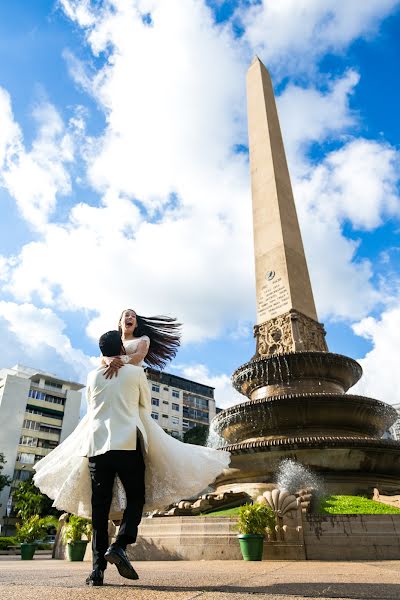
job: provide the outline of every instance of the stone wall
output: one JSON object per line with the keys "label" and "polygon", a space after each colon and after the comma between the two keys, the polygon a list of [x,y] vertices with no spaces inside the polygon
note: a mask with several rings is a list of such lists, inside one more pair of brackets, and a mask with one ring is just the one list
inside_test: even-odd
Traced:
{"label": "stone wall", "polygon": [[[334,516],[322,515],[303,515],[303,535],[297,541],[293,540],[265,541],[263,560],[400,560],[400,515],[338,515]],[[139,529],[137,544],[128,547],[128,554],[131,561],[153,560],[242,560],[239,544],[237,539],[236,518],[222,517],[160,517],[162,518],[143,519]],[[89,544],[84,560],[91,560],[91,549]],[[63,558],[63,554],[56,557]]]}
{"label": "stone wall", "polygon": [[[139,536],[136,544],[128,548],[128,556],[132,560],[242,560],[240,548],[237,537],[236,518],[222,517],[161,517],[150,519],[144,519],[139,528]],[[304,543],[297,541],[265,541],[263,560],[305,560]]]}
{"label": "stone wall", "polygon": [[303,526],[306,560],[396,560],[400,559],[400,515],[303,515]]}

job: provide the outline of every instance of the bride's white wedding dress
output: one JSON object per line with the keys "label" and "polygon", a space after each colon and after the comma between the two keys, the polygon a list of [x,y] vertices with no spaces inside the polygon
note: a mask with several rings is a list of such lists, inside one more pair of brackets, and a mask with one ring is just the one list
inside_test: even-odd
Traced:
{"label": "bride's white wedding dress", "polygon": [[[146,430],[148,442],[148,452],[144,453],[146,466],[145,473],[146,497],[145,511],[149,511],[167,506],[182,499],[191,497],[202,492],[230,464],[230,456],[229,452],[183,443],[169,435],[154,421],[149,412],[140,407],[140,417]],[[88,458],[80,455],[81,446],[86,438],[89,424],[86,414],[76,428],[61,444],[35,465],[34,481],[40,490],[54,500],[53,506],[67,512],[85,517],[91,517],[91,484],[88,465]],[[123,511],[126,505],[125,491],[116,476],[110,513]],[[132,354],[141,338],[125,343],[126,352]]]}

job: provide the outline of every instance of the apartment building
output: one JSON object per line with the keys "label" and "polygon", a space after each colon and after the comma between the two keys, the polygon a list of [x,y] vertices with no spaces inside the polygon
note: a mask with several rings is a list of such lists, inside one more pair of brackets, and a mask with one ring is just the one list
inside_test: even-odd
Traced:
{"label": "apartment building", "polygon": [[182,439],[185,431],[197,425],[209,425],[216,413],[214,394],[214,388],[185,378],[148,368],[146,371],[150,386],[152,399],[152,417],[169,433],[173,436]]}
{"label": "apartment building", "polygon": [[[12,484],[0,493],[0,522],[3,530],[4,516],[11,511],[13,491],[20,481],[27,480],[31,476],[34,464],[53,449],[71,433],[79,422],[81,399],[81,390],[84,386],[78,383],[64,380],[54,375],[19,365],[9,369],[0,369],[0,450],[4,455],[6,462],[3,473],[12,479]],[[8,526],[13,526],[13,519],[8,519]]]}

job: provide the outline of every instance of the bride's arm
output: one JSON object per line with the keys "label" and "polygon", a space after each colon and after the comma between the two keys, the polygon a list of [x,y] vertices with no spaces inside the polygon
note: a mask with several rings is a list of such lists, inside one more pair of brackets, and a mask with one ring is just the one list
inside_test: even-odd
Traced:
{"label": "bride's arm", "polygon": [[140,341],[135,352],[132,354],[126,355],[127,360],[127,364],[137,365],[144,360],[148,352],[149,346],[151,341],[147,338]]}
{"label": "bride's arm", "polygon": [[115,374],[117,377],[119,369],[125,364],[137,365],[146,357],[150,344],[150,340],[147,336],[143,336],[143,338],[138,344],[136,351],[132,354],[112,357],[103,357],[102,362],[107,367],[104,373],[106,379],[112,378]]}

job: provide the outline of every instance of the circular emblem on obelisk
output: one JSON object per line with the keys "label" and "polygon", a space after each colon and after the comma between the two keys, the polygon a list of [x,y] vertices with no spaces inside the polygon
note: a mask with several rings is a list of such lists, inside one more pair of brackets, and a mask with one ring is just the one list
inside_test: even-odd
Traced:
{"label": "circular emblem on obelisk", "polygon": [[269,282],[270,281],[275,277],[275,271],[268,271],[266,274],[266,278]]}

